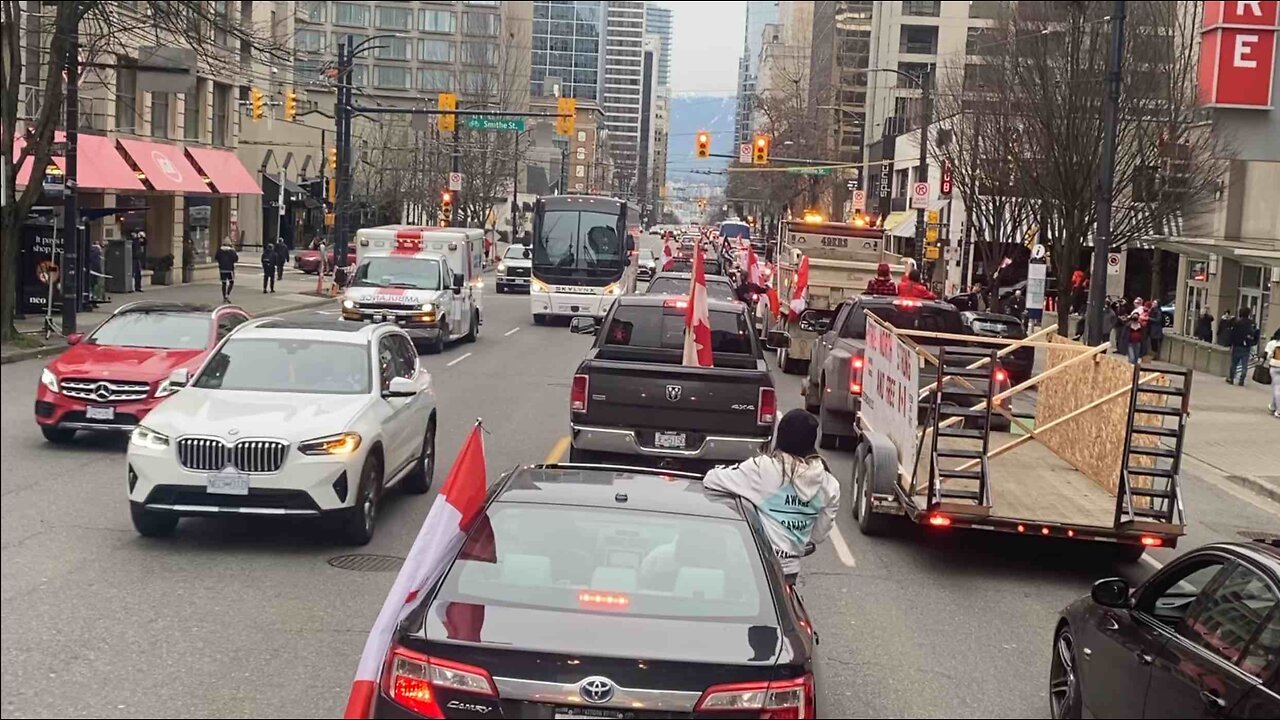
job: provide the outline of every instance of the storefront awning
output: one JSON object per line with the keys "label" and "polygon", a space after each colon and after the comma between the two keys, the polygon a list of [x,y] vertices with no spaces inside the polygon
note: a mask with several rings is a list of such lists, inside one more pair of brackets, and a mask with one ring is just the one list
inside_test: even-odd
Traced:
{"label": "storefront awning", "polygon": [[[77,184],[81,190],[109,190],[142,191],[146,189],[125,161],[110,139],[99,135],[82,133],[78,135],[77,152]],[[27,160],[19,171],[16,185],[23,187],[29,182],[31,173],[31,161]],[[55,156],[51,160],[57,167],[65,172],[65,159],[61,156]],[[14,149],[16,158],[25,144],[21,138],[15,138]],[[54,142],[65,142],[65,133],[57,131],[54,138]]]}
{"label": "storefront awning", "polygon": [[[910,210],[891,213],[885,225],[886,229],[891,236],[904,238],[915,238],[917,210]],[[948,201],[944,199],[935,199],[930,202],[928,210],[932,211],[941,209]]]}
{"label": "storefront awning", "polygon": [[157,191],[184,193],[209,193],[210,190],[200,175],[186,158],[181,146],[163,144],[139,140],[122,138],[117,141],[125,152],[143,173],[148,184]]}
{"label": "storefront awning", "polygon": [[226,195],[241,194],[261,195],[262,191],[253,177],[233,152],[209,148],[188,146],[185,150],[196,167],[202,172],[217,193]]}

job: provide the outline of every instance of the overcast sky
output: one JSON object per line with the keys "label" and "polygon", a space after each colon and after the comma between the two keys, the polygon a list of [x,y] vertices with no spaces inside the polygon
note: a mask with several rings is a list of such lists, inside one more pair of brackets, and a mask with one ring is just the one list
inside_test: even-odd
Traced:
{"label": "overcast sky", "polygon": [[710,94],[731,95],[736,93],[738,63],[743,50],[746,14],[746,2],[710,2],[699,1],[664,3],[673,9],[673,44],[671,70],[672,91],[676,94]]}

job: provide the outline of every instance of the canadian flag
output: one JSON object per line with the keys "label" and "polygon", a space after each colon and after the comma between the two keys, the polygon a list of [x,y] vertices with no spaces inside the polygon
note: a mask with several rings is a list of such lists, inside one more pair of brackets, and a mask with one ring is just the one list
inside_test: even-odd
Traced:
{"label": "canadian flag", "polygon": [[704,266],[704,253],[701,243],[697,243],[695,249],[690,292],[686,312],[683,354],[683,366],[712,367],[711,333]]}
{"label": "canadian flag", "polygon": [[747,249],[747,278],[750,283],[763,287],[764,285],[762,274],[762,266],[760,265],[752,247],[749,245]]}
{"label": "canadian flag", "polygon": [[439,494],[432,505],[366,640],[344,714],[344,718],[371,718],[381,672],[398,626],[415,607],[419,594],[436,581],[459,551],[470,527],[483,508],[487,486],[481,422],[477,421],[461,449]]}
{"label": "canadian flag", "polygon": [[673,243],[670,241],[665,241],[663,245],[662,255],[663,259],[662,264],[662,271],[668,270],[674,258]]}
{"label": "canadian flag", "polygon": [[809,258],[805,255],[802,259],[796,275],[792,290],[792,295],[789,307],[791,316],[793,320],[801,314],[807,305],[807,293],[809,281]]}

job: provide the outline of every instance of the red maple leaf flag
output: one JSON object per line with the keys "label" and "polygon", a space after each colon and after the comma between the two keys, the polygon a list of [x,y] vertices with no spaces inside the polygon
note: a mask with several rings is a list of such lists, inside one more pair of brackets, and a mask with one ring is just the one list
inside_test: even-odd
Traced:
{"label": "red maple leaf flag", "polygon": [[752,247],[748,244],[747,253],[747,278],[750,283],[763,287],[762,267],[757,258]]}
{"label": "red maple leaf flag", "polygon": [[704,367],[713,367],[707,290],[704,269],[704,252],[701,243],[697,243],[695,249],[691,285],[686,311],[683,353],[683,364],[687,366]]}
{"label": "red maple leaf flag", "polygon": [[443,487],[433,503],[378,615],[364,646],[343,718],[371,718],[381,672],[398,626],[415,607],[420,593],[436,581],[462,546],[472,523],[483,508],[487,485],[481,424],[478,420],[457,456]]}
{"label": "red maple leaf flag", "polygon": [[802,259],[793,284],[792,293],[789,309],[793,321],[803,312],[807,305],[807,295],[809,280],[809,259],[806,255]]}
{"label": "red maple leaf flag", "polygon": [[662,256],[663,259],[661,267],[661,271],[668,271],[674,258],[673,241],[668,240],[663,243]]}

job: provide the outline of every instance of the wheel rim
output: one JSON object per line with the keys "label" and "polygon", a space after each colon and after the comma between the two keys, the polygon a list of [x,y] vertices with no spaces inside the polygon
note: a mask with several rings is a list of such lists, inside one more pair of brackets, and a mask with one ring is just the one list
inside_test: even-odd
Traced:
{"label": "wheel rim", "polygon": [[857,495],[856,501],[858,505],[859,513],[859,517],[865,517],[869,509],[868,496],[866,489],[867,464],[867,460],[865,457],[859,464],[859,471],[857,475],[858,485],[855,491]]}
{"label": "wheel rim", "polygon": [[435,462],[435,448],[434,443],[436,430],[434,422],[428,426],[426,439],[424,440],[425,474],[427,480],[429,481],[433,478]]}
{"label": "wheel rim", "polygon": [[1050,687],[1051,711],[1054,718],[1072,717],[1074,701],[1077,690],[1077,680],[1074,664],[1074,642],[1070,633],[1065,631],[1060,633],[1055,644],[1055,650],[1051,668]]}
{"label": "wheel rim", "polygon": [[364,482],[366,489],[365,495],[363,499],[361,510],[364,525],[366,532],[371,532],[376,520],[376,494],[375,485],[377,482],[376,464],[370,463]]}

